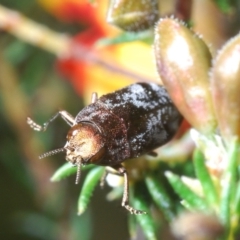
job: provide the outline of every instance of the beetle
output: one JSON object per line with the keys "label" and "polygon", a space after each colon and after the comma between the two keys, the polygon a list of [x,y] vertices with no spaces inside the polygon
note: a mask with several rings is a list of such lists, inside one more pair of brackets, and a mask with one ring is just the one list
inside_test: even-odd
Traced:
{"label": "beetle", "polygon": [[77,166],[77,170],[76,183],[78,183],[82,164],[93,164],[111,167],[124,177],[124,189],[122,201],[122,207],[126,208],[131,214],[141,214],[146,212],[135,209],[129,205],[129,184],[128,175],[126,170],[121,163],[130,158],[135,158],[141,155],[150,153],[155,149],[166,143],[174,136],[182,121],[182,116],[174,105],[164,87],[153,83],[135,83],[119,90],[102,96],[99,99],[96,93],[92,93],[92,103],[81,110],[75,118],[65,110],[61,110],[41,126],[28,117],[27,122],[35,131],[45,131],[50,123],[60,115],[71,127],[67,135],[67,140],[64,147],[48,152],[40,156],[40,158],[46,157],[64,151],[66,152],[66,160]]}

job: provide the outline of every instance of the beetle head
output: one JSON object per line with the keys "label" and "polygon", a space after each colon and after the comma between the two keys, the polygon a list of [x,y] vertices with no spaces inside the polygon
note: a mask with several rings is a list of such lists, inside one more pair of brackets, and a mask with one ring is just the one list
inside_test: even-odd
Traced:
{"label": "beetle head", "polygon": [[[80,162],[83,164],[94,163],[99,160],[100,160],[99,157],[101,157],[97,154],[100,152],[103,147],[104,143],[103,139],[100,133],[96,127],[89,123],[80,123],[72,127],[69,131],[67,135],[67,139],[66,146],[65,144],[64,148],[66,151],[66,160],[76,165]],[[95,158],[98,157],[98,159]]]}
{"label": "beetle head", "polygon": [[67,135],[67,141],[64,147],[59,149],[53,150],[44,154],[39,157],[42,158],[64,151],[66,151],[66,160],[70,162],[78,168],[77,171],[76,184],[79,182],[81,167],[82,164],[86,164],[93,163],[97,164],[97,162],[101,160],[105,152],[104,143],[104,139],[101,134],[98,128],[92,124],[87,122],[83,122],[75,125],[70,129]]}

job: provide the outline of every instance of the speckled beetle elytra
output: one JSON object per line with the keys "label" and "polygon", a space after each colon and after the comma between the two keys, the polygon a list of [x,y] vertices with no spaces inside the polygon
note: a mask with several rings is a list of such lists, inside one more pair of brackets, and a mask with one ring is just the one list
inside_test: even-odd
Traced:
{"label": "speckled beetle elytra", "polygon": [[169,141],[177,131],[182,120],[182,117],[172,102],[165,88],[153,83],[136,83],[112,93],[104,95],[98,99],[95,92],[92,96],[92,103],[81,110],[75,118],[64,110],[60,111],[41,127],[28,117],[27,122],[35,131],[45,131],[50,123],[60,115],[71,127],[67,135],[67,141],[64,147],[46,153],[40,156],[40,159],[66,150],[66,160],[70,162],[78,167],[76,180],[76,184],[79,180],[79,177],[82,164],[93,164],[106,166],[110,166],[124,176],[124,190],[122,204],[130,213],[137,214],[146,213],[143,211],[134,209],[128,204],[129,192],[128,175],[121,163],[127,159],[137,157],[143,154],[148,153]]}

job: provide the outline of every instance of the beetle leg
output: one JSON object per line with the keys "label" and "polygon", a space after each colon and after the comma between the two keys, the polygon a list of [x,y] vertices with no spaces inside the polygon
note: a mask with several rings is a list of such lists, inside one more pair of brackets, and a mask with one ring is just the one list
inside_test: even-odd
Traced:
{"label": "beetle leg", "polygon": [[100,187],[103,188],[104,187],[106,178],[108,174],[108,172],[109,171],[105,170],[103,175],[102,176],[100,180]]}
{"label": "beetle leg", "polygon": [[95,92],[93,92],[92,95],[91,99],[91,103],[95,103],[96,102],[98,98],[98,94]]}
{"label": "beetle leg", "polygon": [[117,170],[119,174],[123,176],[124,178],[124,189],[122,201],[122,207],[126,208],[131,214],[135,214],[138,215],[142,214],[146,214],[146,212],[144,211],[135,209],[129,205],[129,181],[127,172],[125,168],[121,165],[113,166],[113,168]]}
{"label": "beetle leg", "polygon": [[116,168],[109,167],[105,167],[105,169],[104,173],[101,178],[100,181],[100,187],[101,187],[103,188],[105,184],[106,179],[109,173],[110,174],[111,174],[119,176],[122,176],[120,177],[124,176],[115,169]]}
{"label": "beetle leg", "polygon": [[46,122],[45,122],[42,126],[33,121],[32,119],[28,117],[27,119],[27,123],[28,123],[30,127],[37,131],[45,131],[50,123],[54,121],[58,116],[61,116],[65,122],[67,122],[68,125],[73,126],[75,122],[73,116],[71,114],[64,110],[61,110],[58,112],[53,116]]}

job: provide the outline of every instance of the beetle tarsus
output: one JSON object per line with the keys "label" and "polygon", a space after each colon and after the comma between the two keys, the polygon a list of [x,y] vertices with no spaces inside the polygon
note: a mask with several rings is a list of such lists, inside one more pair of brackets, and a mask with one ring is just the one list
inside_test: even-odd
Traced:
{"label": "beetle tarsus", "polygon": [[146,212],[144,211],[135,209],[128,204],[129,200],[129,181],[127,172],[125,168],[121,165],[118,165],[114,167],[118,172],[118,173],[124,177],[124,191],[123,193],[122,204],[120,204],[132,214],[138,215],[142,214],[146,214]]}
{"label": "beetle tarsus", "polygon": [[136,215],[147,214],[147,212],[140,210],[135,209],[129,205],[125,202],[122,202],[122,207],[123,207],[127,210],[132,214]]}
{"label": "beetle tarsus", "polygon": [[27,119],[27,123],[30,127],[36,131],[43,131],[43,127],[38,124],[32,120],[32,119],[28,117]]}
{"label": "beetle tarsus", "polygon": [[53,116],[46,122],[42,126],[33,121],[32,119],[28,117],[27,120],[28,125],[36,131],[46,131],[46,130],[50,123],[54,121],[58,116],[61,116],[66,123],[71,126],[73,126],[75,122],[74,119],[74,118],[71,114],[64,110],[61,110],[58,112]]}

